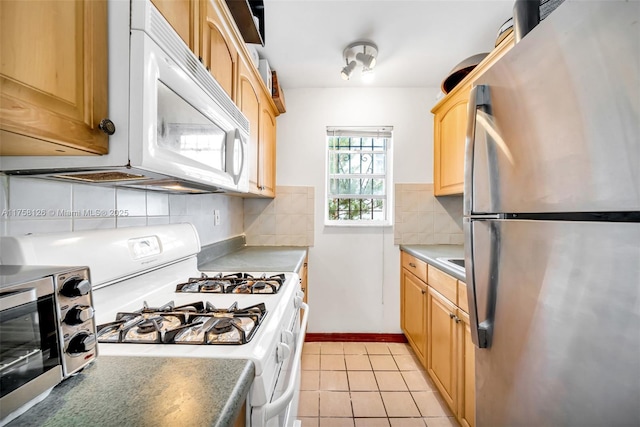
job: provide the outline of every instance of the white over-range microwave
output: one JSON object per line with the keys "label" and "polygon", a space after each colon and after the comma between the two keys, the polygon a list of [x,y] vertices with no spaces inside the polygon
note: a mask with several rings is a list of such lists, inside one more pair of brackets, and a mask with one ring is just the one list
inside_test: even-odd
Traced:
{"label": "white over-range microwave", "polygon": [[109,141],[109,154],[101,156],[6,156],[2,158],[2,171],[11,175],[32,175],[50,179],[173,192],[248,192],[248,161],[249,122],[234,103],[149,0],[108,1],[109,57],[109,116],[116,128]]}

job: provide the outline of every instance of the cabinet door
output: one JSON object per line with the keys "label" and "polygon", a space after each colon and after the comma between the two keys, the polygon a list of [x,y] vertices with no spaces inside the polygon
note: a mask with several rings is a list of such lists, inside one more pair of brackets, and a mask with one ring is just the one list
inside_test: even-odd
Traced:
{"label": "cabinet door", "polygon": [[237,57],[238,57],[237,50],[233,44],[229,37],[230,31],[224,28],[219,11],[215,9],[211,1],[207,0],[203,2],[202,13],[202,36],[201,57],[204,65],[229,96],[233,99],[236,99],[233,92],[235,80]]}
{"label": "cabinet door", "polygon": [[428,319],[427,326],[427,371],[439,390],[442,396],[455,414],[456,410],[456,345],[456,309],[455,305],[429,286],[427,297],[428,301],[427,306]]}
{"label": "cabinet door", "polygon": [[108,116],[107,76],[107,0],[45,1],[22,1],[2,0],[0,4],[0,82],[1,92],[0,105],[0,155],[32,155],[107,154],[109,137],[98,128],[100,121]]}
{"label": "cabinet door", "polygon": [[464,182],[464,157],[466,133],[468,97],[471,86],[467,86],[455,94],[453,98],[435,114],[434,125],[434,195],[441,195],[462,194]]}
{"label": "cabinet door", "polygon": [[458,407],[457,418],[463,427],[475,427],[475,351],[471,336],[470,323],[468,314],[458,308],[457,315],[459,320],[458,327]]}
{"label": "cabinet door", "polygon": [[269,197],[275,197],[276,165],[276,122],[275,115],[270,104],[264,94],[261,109],[260,124],[259,159],[259,167],[258,171],[261,182],[261,186],[262,194]]}
{"label": "cabinet door", "polygon": [[406,269],[402,269],[401,286],[401,326],[409,342],[423,365],[426,365],[427,331],[427,320],[426,316],[427,310],[426,298],[427,286]]}
{"label": "cabinet door", "polygon": [[151,0],[154,5],[161,13],[194,54],[198,54],[198,27],[197,22],[198,4],[198,0]]}
{"label": "cabinet door", "polygon": [[249,153],[249,191],[252,193],[260,193],[260,187],[258,167],[259,159],[259,137],[260,99],[257,91],[259,87],[255,86],[255,80],[243,60],[239,67],[239,78],[238,101],[240,109],[248,120],[250,124]]}

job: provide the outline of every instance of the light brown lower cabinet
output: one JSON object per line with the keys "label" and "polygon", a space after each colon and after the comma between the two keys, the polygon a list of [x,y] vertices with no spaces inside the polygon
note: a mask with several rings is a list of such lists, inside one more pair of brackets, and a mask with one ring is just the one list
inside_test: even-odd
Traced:
{"label": "light brown lower cabinet", "polygon": [[427,310],[427,285],[409,271],[403,268],[401,282],[401,326],[411,346],[423,365],[426,363],[426,334],[427,324],[426,320]]}
{"label": "light brown lower cabinet", "polygon": [[308,301],[308,255],[307,255],[301,268],[299,273],[301,282],[301,289],[304,293],[303,302],[307,303]]}
{"label": "light brown lower cabinet", "polygon": [[[401,327],[414,351],[438,389],[442,397],[463,427],[475,427],[475,349],[472,341],[467,304],[466,284],[430,265],[420,266],[421,260],[402,252],[401,271]],[[420,276],[408,269],[411,264],[416,265]]]}
{"label": "light brown lower cabinet", "polygon": [[429,285],[428,289],[427,302],[428,319],[427,324],[427,372],[438,388],[442,396],[454,413],[456,413],[457,407],[456,359],[457,341],[456,306]]}
{"label": "light brown lower cabinet", "polygon": [[239,414],[236,419],[233,425],[233,427],[245,427],[246,425],[246,399],[243,404]]}
{"label": "light brown lower cabinet", "polygon": [[475,348],[472,342],[469,315],[458,308],[457,311],[457,316],[459,320],[458,327],[458,356],[457,360],[458,368],[458,406],[457,417],[462,427],[475,427]]}

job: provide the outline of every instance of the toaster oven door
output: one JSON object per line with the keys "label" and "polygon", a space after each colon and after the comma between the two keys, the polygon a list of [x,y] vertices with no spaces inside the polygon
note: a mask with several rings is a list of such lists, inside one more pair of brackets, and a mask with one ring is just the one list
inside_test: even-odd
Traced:
{"label": "toaster oven door", "polygon": [[61,359],[52,278],[46,277],[41,279],[2,290],[0,299],[0,421],[4,418],[59,383],[62,379]]}

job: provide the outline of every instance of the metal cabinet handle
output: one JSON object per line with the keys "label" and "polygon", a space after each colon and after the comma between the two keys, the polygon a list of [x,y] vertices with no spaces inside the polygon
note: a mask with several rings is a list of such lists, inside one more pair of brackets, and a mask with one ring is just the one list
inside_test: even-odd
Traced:
{"label": "metal cabinet handle", "polygon": [[455,314],[451,313],[449,313],[449,316],[452,320],[455,316],[456,318]]}
{"label": "metal cabinet handle", "polygon": [[425,290],[421,290],[421,292],[423,295],[427,293],[426,292]]}
{"label": "metal cabinet handle", "polygon": [[410,267],[415,268],[416,268],[416,264],[410,262],[409,265]]}

